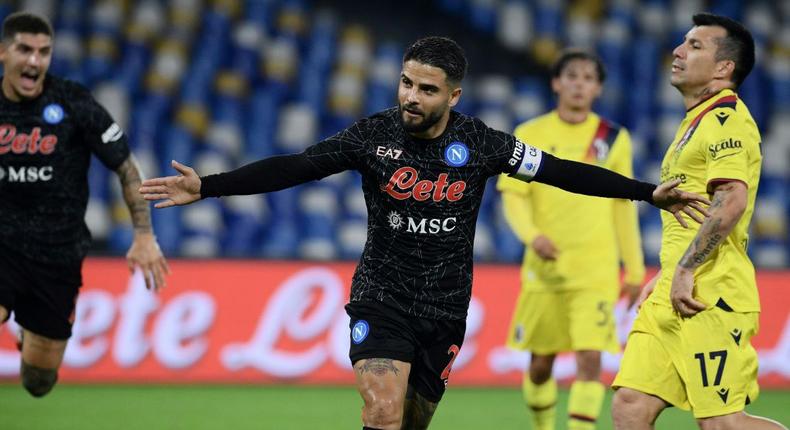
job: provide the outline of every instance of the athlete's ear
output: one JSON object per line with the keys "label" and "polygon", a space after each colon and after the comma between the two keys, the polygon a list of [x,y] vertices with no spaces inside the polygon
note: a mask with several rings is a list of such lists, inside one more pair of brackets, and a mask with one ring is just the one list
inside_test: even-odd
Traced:
{"label": "athlete's ear", "polygon": [[720,79],[728,79],[732,82],[732,75],[734,71],[735,63],[731,60],[721,60],[716,63],[716,70],[713,78]]}
{"label": "athlete's ear", "polygon": [[462,88],[460,86],[451,90],[448,105],[451,108],[455,106],[460,101],[460,97],[462,92]]}

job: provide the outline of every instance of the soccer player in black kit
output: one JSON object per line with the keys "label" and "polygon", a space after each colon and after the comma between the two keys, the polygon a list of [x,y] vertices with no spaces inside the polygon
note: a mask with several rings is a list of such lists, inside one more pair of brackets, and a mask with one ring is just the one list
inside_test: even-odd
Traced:
{"label": "soccer player in black kit", "polygon": [[47,74],[52,54],[52,27],[45,18],[29,13],[13,13],[3,21],[0,60],[3,64],[2,89],[0,93],[0,261],[0,325],[8,319],[12,310],[21,328],[21,384],[35,397],[43,396],[53,388],[71,330],[78,290],[82,283],[81,265],[90,243],[90,235],[84,220],[88,197],[87,175],[91,154],[95,154],[105,165],[117,173],[122,185],[124,198],[130,210],[135,231],[133,243],[126,256],[131,270],[136,266],[142,268],[149,290],[163,286],[167,266],[152,231],[148,203],[136,192],[142,180],[135,159],[130,153],[124,134],[105,109],[96,102],[87,89],[77,84]]}
{"label": "soccer player in black kit", "polygon": [[464,340],[466,314],[471,296],[473,242],[476,220],[487,179],[504,172],[527,181],[534,180],[580,193],[644,200],[675,213],[682,211],[702,219],[692,208],[704,214],[703,198],[674,189],[677,182],[660,186],[635,181],[597,167],[558,159],[504,133],[490,128],[477,119],[452,110],[462,93],[460,84],[468,65],[462,50],[452,39],[429,37],[416,41],[404,54],[398,93],[398,106],[357,121],[354,125],[298,154],[270,157],[226,173],[199,177],[193,169],[173,161],[173,167],[182,175],[146,180],[140,190],[148,200],[163,200],[154,206],[160,208],[191,203],[202,198],[271,192],[351,169],[360,171],[368,212],[368,239],[352,282],[350,303],[345,307],[350,317],[351,341],[350,355],[363,404],[362,417],[364,429],[426,429],[444,391],[453,362]]}

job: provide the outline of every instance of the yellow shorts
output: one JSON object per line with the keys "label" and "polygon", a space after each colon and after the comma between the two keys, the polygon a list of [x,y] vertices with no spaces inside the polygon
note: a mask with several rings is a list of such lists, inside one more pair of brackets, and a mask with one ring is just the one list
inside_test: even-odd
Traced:
{"label": "yellow shorts", "polygon": [[628,338],[620,369],[612,385],[615,388],[626,387],[659,397],[677,407],[692,411],[696,418],[719,416],[742,411],[745,405],[756,399],[759,392],[757,381],[758,359],[750,340],[759,330],[759,312],[746,313],[728,312],[716,307],[704,311],[688,319],[682,319],[669,307],[652,303],[645,303],[640,310]]}
{"label": "yellow shorts", "polygon": [[617,288],[610,291],[594,290],[576,290],[553,292],[522,290],[515,309],[508,334],[507,346],[515,349],[526,350],[542,355],[555,354],[560,352],[590,350],[618,353],[620,350],[613,313],[613,309],[618,297]]}

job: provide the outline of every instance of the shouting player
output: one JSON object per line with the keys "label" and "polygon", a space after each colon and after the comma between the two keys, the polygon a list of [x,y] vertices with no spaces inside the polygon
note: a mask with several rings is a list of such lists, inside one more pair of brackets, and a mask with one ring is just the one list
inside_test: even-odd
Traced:
{"label": "shouting player", "polygon": [[173,166],[181,175],[144,181],[141,191],[148,200],[162,200],[156,207],[188,204],[207,197],[273,192],[353,168],[361,173],[368,212],[368,239],[352,282],[350,303],[345,307],[351,319],[351,358],[359,391],[364,401],[362,420],[366,429],[426,429],[444,392],[451,367],[462,345],[472,283],[472,254],[475,224],[487,178],[506,172],[525,181],[534,180],[560,186],[572,191],[611,197],[647,200],[678,215],[684,211],[701,220],[703,197],[676,191],[676,183],[659,186],[636,181],[594,166],[562,160],[518,140],[511,135],[491,129],[477,119],[451,110],[460,99],[467,62],[462,50],[452,39],[429,36],[410,45],[403,58],[398,94],[399,105],[356,122],[352,126],[298,154],[270,157],[225,173],[199,177],[193,169],[173,161]]}
{"label": "shouting player", "polygon": [[163,285],[167,266],[152,231],[148,204],[137,192],[141,177],[136,161],[130,153],[125,135],[103,107],[96,102],[87,89],[75,83],[47,74],[53,51],[53,30],[45,18],[29,13],[13,13],[3,21],[0,55],[4,71],[0,96],[0,213],[4,219],[0,226],[0,322],[5,322],[13,310],[16,322],[21,326],[21,380],[28,392],[37,397],[47,394],[54,386],[72,326],[77,295],[82,282],[81,266],[91,240],[84,218],[88,197],[87,173],[92,153],[118,174],[134,227],[134,240],[127,254],[130,269],[138,265],[143,270],[148,288],[157,289]]}

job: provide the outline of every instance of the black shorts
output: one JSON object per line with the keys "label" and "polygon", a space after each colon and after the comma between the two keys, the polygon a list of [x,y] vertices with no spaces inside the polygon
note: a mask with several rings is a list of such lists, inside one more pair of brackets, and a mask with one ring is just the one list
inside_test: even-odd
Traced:
{"label": "black shorts", "polygon": [[345,309],[350,317],[351,341],[349,354],[352,364],[362,359],[377,358],[387,358],[412,363],[408,383],[418,393],[430,402],[439,402],[445,391],[452,365],[463,343],[466,326],[466,320],[437,320],[411,316],[380,303],[362,302],[353,302],[346,305]]}
{"label": "black shorts", "polygon": [[40,262],[10,250],[5,246],[0,245],[0,304],[15,315],[15,321],[24,328],[34,333],[51,339],[64,340],[70,338],[74,316],[75,306],[79,288],[82,284],[81,270],[82,260],[77,260],[73,263],[53,264]]}

